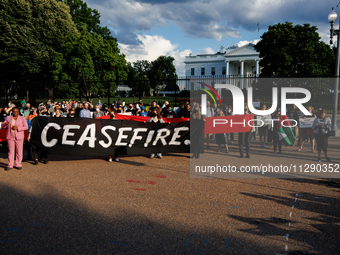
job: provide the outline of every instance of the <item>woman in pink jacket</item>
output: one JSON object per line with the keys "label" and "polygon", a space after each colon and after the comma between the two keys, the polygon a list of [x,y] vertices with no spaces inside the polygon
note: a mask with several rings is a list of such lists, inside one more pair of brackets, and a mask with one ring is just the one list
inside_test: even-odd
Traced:
{"label": "woman in pink jacket", "polygon": [[2,125],[2,128],[7,128],[7,132],[6,137],[9,149],[8,156],[8,165],[5,169],[5,172],[13,168],[14,162],[14,153],[16,153],[16,168],[19,170],[23,169],[21,164],[23,155],[22,156],[23,151],[24,131],[29,129],[25,117],[19,115],[19,109],[16,107],[12,108],[13,116],[8,116]]}

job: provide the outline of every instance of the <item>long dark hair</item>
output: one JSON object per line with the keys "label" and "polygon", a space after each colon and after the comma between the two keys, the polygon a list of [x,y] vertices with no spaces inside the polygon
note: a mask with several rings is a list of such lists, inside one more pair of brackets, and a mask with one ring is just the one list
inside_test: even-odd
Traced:
{"label": "long dark hair", "polygon": [[154,107],[152,110],[151,115],[152,116],[154,111],[156,111],[157,115],[157,118],[160,119],[162,118],[160,113],[160,109],[158,107]]}
{"label": "long dark hair", "polygon": [[327,113],[325,109],[323,109],[319,111],[317,115],[317,118],[321,118],[323,113],[325,113],[325,118],[329,118],[328,117]]}

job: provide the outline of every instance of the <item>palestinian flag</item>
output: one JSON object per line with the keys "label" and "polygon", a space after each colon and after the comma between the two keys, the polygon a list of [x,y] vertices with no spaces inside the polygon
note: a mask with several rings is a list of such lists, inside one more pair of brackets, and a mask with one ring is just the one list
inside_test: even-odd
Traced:
{"label": "palestinian flag", "polygon": [[[284,116],[280,116],[280,120],[278,124],[278,130],[279,140],[286,146],[293,144],[295,140],[295,137],[293,132],[290,126],[290,123],[286,115],[282,115]],[[282,121],[285,120],[284,122],[283,122],[285,126],[282,125]]]}

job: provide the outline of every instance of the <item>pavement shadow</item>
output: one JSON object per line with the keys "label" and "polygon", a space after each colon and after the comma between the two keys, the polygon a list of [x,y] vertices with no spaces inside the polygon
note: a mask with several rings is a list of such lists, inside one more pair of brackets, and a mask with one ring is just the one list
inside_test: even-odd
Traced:
{"label": "pavement shadow", "polygon": [[[273,201],[279,204],[289,207],[296,206],[292,213],[297,214],[296,210],[302,210],[312,212],[317,214],[317,217],[307,218],[311,223],[308,225],[312,227],[301,229],[299,225],[298,217],[292,218],[292,221],[287,214],[287,218],[282,219],[272,218],[258,218],[242,217],[234,215],[228,215],[233,219],[253,225],[253,228],[244,230],[245,229],[239,229],[239,231],[261,236],[272,235],[277,235],[277,233],[282,233],[282,237],[289,233],[289,238],[299,242],[304,243],[306,247],[310,247],[318,254],[340,254],[339,248],[340,248],[338,236],[340,232],[340,208],[339,206],[340,198],[329,197],[323,196],[321,197],[311,193],[299,193],[297,197],[295,193],[291,193],[291,198],[272,195],[261,195],[246,193],[241,193],[241,194],[258,199]],[[293,227],[287,229],[287,219],[290,221]],[[295,204],[294,202],[295,198],[299,198]],[[294,228],[294,223],[296,224]]]}
{"label": "pavement shadow", "polygon": [[137,210],[127,211],[118,206],[111,206],[112,213],[107,211],[99,213],[64,197],[56,190],[48,186],[40,187],[41,195],[33,195],[3,184],[0,188],[0,254],[4,255],[29,254],[165,254],[269,254],[274,254],[273,247],[265,247],[265,243],[255,243],[250,240],[246,241],[231,236],[227,225],[225,232],[210,230],[202,228],[191,229],[190,226],[184,226],[173,223],[161,224],[156,213],[154,218],[145,216]]}
{"label": "pavement shadow", "polygon": [[[302,183],[306,183],[316,185],[320,185],[325,186],[329,188],[339,188],[340,190],[340,179],[326,179],[322,180],[316,179],[307,179],[299,178],[296,178],[292,179],[286,179],[293,182]],[[340,192],[339,190],[338,192]]]}

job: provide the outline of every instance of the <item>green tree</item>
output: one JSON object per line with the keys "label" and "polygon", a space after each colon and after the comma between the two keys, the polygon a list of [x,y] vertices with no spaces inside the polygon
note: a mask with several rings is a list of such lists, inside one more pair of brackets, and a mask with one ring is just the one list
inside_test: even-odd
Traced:
{"label": "green tree", "polygon": [[261,36],[261,41],[257,43],[254,47],[260,53],[261,61],[260,60],[261,72],[261,77],[276,77],[297,76],[301,77],[314,76],[330,76],[334,74],[335,55],[331,48],[322,41],[317,31],[317,27],[309,24],[299,25],[294,26],[289,22],[283,23],[285,24],[279,23],[268,27],[268,31]]}
{"label": "green tree", "polygon": [[[109,29],[105,26],[100,26],[100,13],[95,9],[91,9],[91,8],[87,6],[87,3],[82,1],[83,0],[58,0],[68,5],[70,9],[70,13],[72,16],[73,21],[74,21],[78,28],[85,24],[87,25],[87,30],[91,33],[96,33],[100,35],[104,38],[111,37],[112,40],[113,38]],[[115,38],[113,39],[117,41]]]}
{"label": "green tree", "polygon": [[169,90],[175,90],[177,89],[176,80],[177,79],[176,70],[174,64],[173,65],[174,58],[170,56],[159,56],[157,59],[151,62],[151,67],[149,75],[149,77],[151,81],[151,87],[156,90],[158,95],[160,90],[164,90],[166,86],[168,91]]}
{"label": "green tree", "polygon": [[117,39],[112,36],[110,30],[105,26],[100,26],[100,13],[95,9],[91,9],[83,0],[58,0],[69,6],[71,15],[73,20],[81,34],[80,36],[70,36],[68,41],[63,47],[62,53],[63,58],[58,57],[58,52],[55,53],[55,62],[53,66],[54,80],[69,80],[80,83],[76,86],[72,83],[59,84],[59,90],[64,91],[71,96],[80,92],[82,96],[89,98],[91,94],[114,95],[117,84],[112,81],[119,80],[126,80],[128,69],[124,55],[120,53],[117,42]]}
{"label": "green tree", "polygon": [[139,96],[145,97],[143,96],[147,95],[145,94],[150,92],[151,85],[150,84],[150,78],[149,78],[152,66],[150,61],[144,60],[139,60],[135,62],[134,61],[133,65],[135,72],[135,74],[134,91],[138,92]]}
{"label": "green tree", "polygon": [[[120,80],[125,80],[127,77],[125,56],[120,54],[118,46],[115,40],[103,39],[100,34],[88,32],[87,25],[83,24],[79,29],[80,34],[74,34],[68,37],[66,42],[62,45],[60,53],[56,52],[53,64],[54,81],[71,81],[64,83],[60,83],[59,90],[66,91],[67,97],[75,96],[76,91],[80,91],[81,95],[89,99],[92,94],[109,94],[114,95],[117,84],[113,81]],[[73,82],[78,82],[78,85],[75,86]]]}
{"label": "green tree", "polygon": [[69,6],[55,0],[30,0],[22,1],[0,0],[0,73],[3,81],[16,80],[19,85],[13,93],[17,93],[20,97],[27,96],[29,100],[34,101],[35,94],[44,89],[40,83],[33,86],[20,86],[20,82],[33,81],[41,81],[48,78],[50,74],[49,67],[54,57],[54,52],[59,50],[61,45],[65,42],[66,37],[73,34],[78,34],[77,30],[70,14]]}

